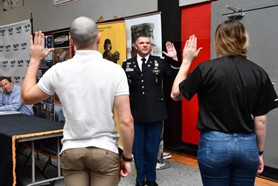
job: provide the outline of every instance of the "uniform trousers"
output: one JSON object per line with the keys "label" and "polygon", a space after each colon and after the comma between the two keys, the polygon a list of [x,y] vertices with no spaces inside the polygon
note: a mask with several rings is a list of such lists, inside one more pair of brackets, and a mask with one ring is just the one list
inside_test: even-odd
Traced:
{"label": "uniform trousers", "polygon": [[259,158],[257,146],[255,133],[235,133],[231,134],[214,131],[208,131],[206,132],[201,132],[198,153],[198,163],[201,174],[202,180],[204,186],[254,186],[255,178],[257,173],[259,162]]}
{"label": "uniform trousers", "polygon": [[145,181],[155,181],[156,179],[156,167],[158,151],[159,150],[160,138],[162,131],[163,125],[162,121],[157,121],[159,122],[145,123],[139,123],[135,122],[134,125],[134,137],[133,152],[136,170],[137,172],[136,182],[140,182],[141,183]]}
{"label": "uniform trousers", "polygon": [[62,152],[61,159],[61,164],[64,180],[65,186],[118,186],[120,179],[120,158],[119,154],[103,149],[92,147],[86,148],[79,148],[69,149]]}

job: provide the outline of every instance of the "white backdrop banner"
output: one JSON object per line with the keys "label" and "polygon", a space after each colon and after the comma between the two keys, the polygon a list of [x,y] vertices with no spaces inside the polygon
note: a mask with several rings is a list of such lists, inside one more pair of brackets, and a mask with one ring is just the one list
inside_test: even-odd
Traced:
{"label": "white backdrop banner", "polygon": [[29,50],[29,39],[31,32],[31,20],[26,20],[21,22],[0,26],[0,76],[11,76],[14,83],[21,85],[23,81],[26,71],[30,61]]}

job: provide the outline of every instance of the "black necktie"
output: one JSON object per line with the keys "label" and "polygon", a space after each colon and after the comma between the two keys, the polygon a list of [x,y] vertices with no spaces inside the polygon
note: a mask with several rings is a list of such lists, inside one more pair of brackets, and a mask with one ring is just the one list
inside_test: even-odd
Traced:
{"label": "black necktie", "polygon": [[146,69],[147,65],[145,62],[146,62],[146,59],[145,58],[141,58],[142,62],[142,71],[144,71]]}

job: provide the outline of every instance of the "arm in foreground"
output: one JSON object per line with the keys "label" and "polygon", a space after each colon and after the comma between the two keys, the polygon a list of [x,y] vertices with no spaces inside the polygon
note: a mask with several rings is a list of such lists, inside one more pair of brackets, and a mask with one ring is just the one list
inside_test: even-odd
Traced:
{"label": "arm in foreground", "polygon": [[171,98],[176,101],[178,101],[182,99],[182,96],[179,89],[179,85],[182,81],[186,79],[188,74],[188,71],[193,60],[197,57],[199,53],[202,48],[197,49],[197,39],[195,35],[193,35],[189,37],[184,46],[183,53],[183,58],[181,66],[179,71],[174,81],[172,88],[171,94]]}
{"label": "arm in foreground", "polygon": [[[134,136],[134,128],[133,119],[130,108],[129,96],[127,95],[123,95],[119,96],[115,96],[115,107],[117,112],[119,123],[120,134],[123,148],[123,155],[127,158],[132,158],[132,148]],[[131,166],[130,162],[128,162],[121,160],[120,170],[120,174],[123,178],[129,175],[131,171]]]}
{"label": "arm in foreground", "polygon": [[32,34],[30,37],[30,61],[22,86],[21,95],[21,99],[22,103],[27,104],[34,104],[40,101],[44,100],[50,96],[46,94],[38,87],[36,83],[37,79],[37,74],[40,63],[40,61],[46,57],[53,49],[44,49],[44,42],[45,42],[44,38],[44,34],[40,31],[39,32],[35,32],[34,36],[34,40]]}
{"label": "arm in foreground", "polygon": [[[255,116],[254,119],[255,130],[257,141],[258,150],[261,151],[265,150],[264,149],[265,140],[266,134],[266,124],[267,116],[265,115],[261,115],[263,116]],[[258,169],[257,174],[261,174],[263,172],[264,168],[264,164],[263,155],[259,155],[259,165]]]}

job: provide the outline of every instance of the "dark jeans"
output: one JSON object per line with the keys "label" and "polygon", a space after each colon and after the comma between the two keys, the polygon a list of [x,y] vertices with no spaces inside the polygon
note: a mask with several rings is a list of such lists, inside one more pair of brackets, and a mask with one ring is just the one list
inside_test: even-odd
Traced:
{"label": "dark jeans", "polygon": [[203,184],[205,186],[254,186],[255,179],[259,163],[258,156],[258,152],[256,140],[256,136],[254,133],[244,134],[240,133],[228,134],[220,132],[213,131],[201,132],[198,153],[198,162]]}
{"label": "dark jeans", "polygon": [[134,137],[133,152],[137,175],[136,181],[138,182],[149,181],[155,181],[156,179],[156,170],[157,156],[160,142],[160,138],[163,124],[162,121],[158,121],[160,122],[148,123],[134,123]]}

